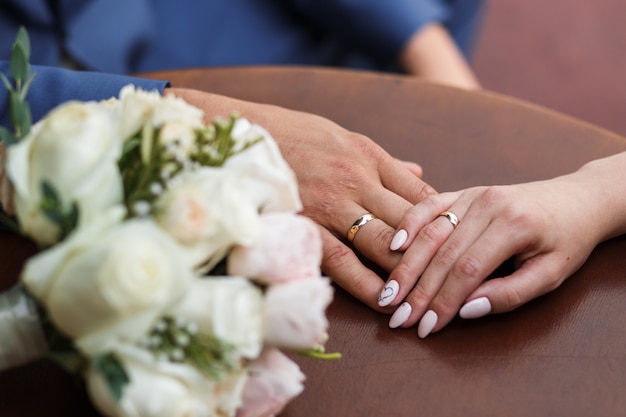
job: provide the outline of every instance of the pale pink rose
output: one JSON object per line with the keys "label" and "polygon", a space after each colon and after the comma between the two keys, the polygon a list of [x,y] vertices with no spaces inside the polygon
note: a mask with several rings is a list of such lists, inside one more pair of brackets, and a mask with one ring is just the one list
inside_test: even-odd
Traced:
{"label": "pale pink rose", "polygon": [[320,266],[322,258],[322,244],[318,226],[311,220],[303,216],[290,213],[278,212],[260,215],[261,231],[255,242],[248,246],[238,245],[232,251],[228,259],[228,274],[245,276],[264,284],[271,284],[301,279],[319,278],[320,274]]}
{"label": "pale pink rose", "polygon": [[325,312],[332,299],[333,292],[330,282],[326,277],[317,279],[299,280],[270,286],[266,292],[264,323],[265,340],[267,344],[279,347],[293,349],[310,349],[321,343],[327,335],[328,323]]}
{"label": "pale pink rose", "polygon": [[287,403],[303,391],[303,382],[305,377],[297,365],[277,349],[273,348],[266,348],[258,358],[249,364],[249,377],[244,388],[243,397],[243,405],[237,412],[237,417],[266,417],[273,416],[281,412]]}

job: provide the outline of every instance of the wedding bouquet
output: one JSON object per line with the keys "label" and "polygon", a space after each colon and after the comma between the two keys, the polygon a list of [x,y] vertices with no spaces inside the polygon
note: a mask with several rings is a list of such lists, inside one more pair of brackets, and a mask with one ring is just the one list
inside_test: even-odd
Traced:
{"label": "wedding bouquet", "polygon": [[[302,209],[295,178],[268,131],[241,118],[204,124],[202,111],[173,96],[165,96],[125,86],[116,98],[98,102],[69,102],[58,107],[30,129],[28,110],[12,109],[13,140],[5,140],[0,160],[0,201],[6,217],[14,220],[19,232],[35,240],[42,250],[26,261],[17,288],[0,295],[0,309],[20,309],[20,313],[0,316],[0,368],[11,367],[45,352],[70,371],[82,376],[93,403],[106,416],[273,416],[303,390],[304,375],[284,351],[291,351],[324,357],[323,344],[328,334],[325,310],[333,297],[329,280],[320,274],[321,241],[316,224],[297,213]],[[28,63],[12,72],[16,87],[3,80],[14,96],[24,99]],[[28,57],[28,38],[18,37],[16,44]],[[27,340],[30,351],[24,351],[18,340]]]}

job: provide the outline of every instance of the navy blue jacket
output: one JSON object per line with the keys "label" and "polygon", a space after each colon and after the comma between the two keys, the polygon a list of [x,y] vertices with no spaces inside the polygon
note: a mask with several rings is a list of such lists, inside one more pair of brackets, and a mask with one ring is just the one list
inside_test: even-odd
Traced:
{"label": "navy blue jacket", "polygon": [[32,64],[60,66],[67,55],[83,69],[115,73],[133,73],[176,68],[257,64],[286,64],[344,66],[383,70],[395,68],[399,53],[412,34],[427,23],[440,22],[446,26],[463,51],[469,53],[481,12],[483,0],[131,0],[1,0],[0,5],[0,59],[7,60],[12,42],[20,25],[25,25],[31,36],[33,45]]}
{"label": "navy blue jacket", "polygon": [[[20,24],[28,29],[32,46],[31,63],[48,67],[62,67],[70,64],[95,73],[68,71],[51,68],[33,68],[38,75],[29,95],[35,122],[56,105],[70,99],[86,100],[107,98],[116,95],[120,87],[131,81],[141,87],[163,89],[166,83],[114,75],[178,68],[262,64],[289,64],[342,66],[382,70],[395,70],[397,57],[410,36],[423,25],[432,22],[441,22],[446,26],[463,51],[468,55],[482,10],[482,0],[27,0],[1,0],[0,5],[0,61],[9,59],[12,44]],[[0,87],[0,125],[8,126],[6,91]],[[6,63],[0,63],[0,71],[8,73]]]}

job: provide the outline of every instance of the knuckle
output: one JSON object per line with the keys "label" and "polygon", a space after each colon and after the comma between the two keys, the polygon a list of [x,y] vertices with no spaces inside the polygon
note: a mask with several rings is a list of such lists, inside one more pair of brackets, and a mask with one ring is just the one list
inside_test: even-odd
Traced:
{"label": "knuckle", "polygon": [[401,260],[396,266],[392,272],[390,278],[395,280],[402,284],[409,282],[416,279],[417,274],[415,270],[411,264],[404,260]]}
{"label": "knuckle", "polygon": [[439,223],[430,223],[422,228],[418,234],[418,239],[422,241],[425,244],[430,247],[438,247],[442,244],[446,237]]}
{"label": "knuckle", "polygon": [[518,288],[511,288],[505,293],[506,311],[510,311],[515,309],[519,307],[524,304],[524,298],[522,294]]}
{"label": "knuckle", "polygon": [[325,272],[330,273],[338,271],[344,268],[349,262],[353,255],[353,252],[349,248],[342,244],[336,244],[329,247],[324,248],[324,252],[322,262],[322,268]]}
{"label": "knuckle", "polygon": [[446,268],[446,269],[453,265],[457,259],[457,251],[455,245],[448,244],[448,245],[441,247],[434,257],[432,261],[436,266]]}
{"label": "knuckle", "polygon": [[406,299],[413,307],[414,311],[422,310],[428,305],[433,297],[433,294],[425,287],[418,282],[412,289],[406,298]]}
{"label": "knuckle", "polygon": [[484,208],[490,208],[498,204],[502,201],[506,200],[506,192],[503,186],[490,186],[485,189],[482,195],[481,202]]}
{"label": "knuckle", "polygon": [[479,276],[480,270],[480,261],[474,257],[466,255],[459,258],[452,269],[452,274],[462,280],[472,280],[483,279]]}
{"label": "knuckle", "polygon": [[454,317],[459,309],[459,301],[452,298],[451,294],[448,293],[440,292],[435,299],[431,304],[431,308],[438,312],[438,315],[443,318],[444,317]]}
{"label": "knuckle", "polygon": [[437,195],[437,191],[429,184],[425,182],[420,183],[417,187],[415,198],[417,202],[418,201],[431,198],[436,195]]}
{"label": "knuckle", "polygon": [[438,203],[439,195],[434,193],[432,193],[427,195],[420,201],[419,205],[423,206],[430,210],[432,210],[436,209],[439,205]]}
{"label": "knuckle", "polygon": [[395,233],[395,230],[385,226],[386,227],[381,227],[377,228],[375,232],[374,231],[373,241],[375,245],[378,249],[377,250],[387,251]]}

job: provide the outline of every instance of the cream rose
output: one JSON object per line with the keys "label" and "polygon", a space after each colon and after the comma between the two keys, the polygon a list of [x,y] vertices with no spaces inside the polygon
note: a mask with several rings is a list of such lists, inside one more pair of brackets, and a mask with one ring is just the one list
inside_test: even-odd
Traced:
{"label": "cream rose", "polygon": [[150,220],[132,220],[121,223],[114,223],[115,216],[111,215],[108,221],[95,222],[81,229],[64,242],[30,259],[25,266],[22,279],[26,286],[44,305],[57,328],[72,338],[81,350],[90,355],[107,350],[110,345],[119,341],[136,341],[143,337],[155,320],[180,300],[185,293],[192,278],[191,268],[183,251],[172,239]]}
{"label": "cream rose", "polygon": [[302,279],[318,278],[320,274],[320,268],[322,257],[322,244],[318,226],[311,220],[303,216],[284,212],[264,213],[260,218],[261,230],[257,239],[249,246],[237,245],[230,253],[227,260],[228,274],[246,276],[264,284],[270,284]]}
{"label": "cream rose", "polygon": [[116,401],[102,375],[93,369],[89,369],[85,375],[88,392],[97,408],[105,415],[112,417],[208,417],[217,415],[218,403],[216,395],[217,384],[186,363],[173,363],[156,360],[152,353],[130,345],[116,346],[115,353],[129,376],[130,382],[125,386],[121,400]]}
{"label": "cream rose", "polygon": [[229,277],[215,277],[197,278],[193,280],[185,298],[178,305],[174,311],[174,315],[182,317],[195,323],[201,332],[215,335],[222,340],[235,346],[238,355],[247,358],[255,358],[261,350],[263,339],[263,296],[260,289],[243,277]]}
{"label": "cream rose", "polygon": [[238,119],[233,128],[231,136],[238,142],[240,147],[262,137],[262,140],[242,152],[236,154],[227,160],[224,167],[235,172],[246,181],[246,193],[265,211],[283,211],[298,212],[303,208],[298,192],[297,180],[294,173],[282,156],[277,144],[268,132],[260,126],[251,124],[247,119]]}
{"label": "cream rose", "polygon": [[41,244],[50,245],[58,240],[60,229],[44,215],[40,207],[42,196],[41,187],[44,180],[52,184],[58,193],[62,203],[67,207],[75,201],[80,209],[79,224],[84,224],[94,219],[101,211],[122,202],[122,180],[116,164],[122,150],[117,131],[117,121],[111,109],[94,102],[83,103],[70,102],[58,107],[32,129],[28,136],[8,149],[7,172],[15,190],[15,208],[22,230]]}
{"label": "cream rose", "polygon": [[317,279],[299,280],[270,286],[266,293],[264,321],[265,341],[270,345],[284,348],[297,349],[307,349],[312,348],[321,343],[327,335],[328,321],[325,314],[325,310],[332,300],[333,290],[327,277]]}
{"label": "cream rose", "polygon": [[222,169],[206,167],[183,173],[174,179],[156,203],[155,217],[160,226],[187,248],[192,253],[195,264],[200,265],[217,255],[219,261],[230,247],[235,244],[250,244],[259,234],[259,220],[258,207],[249,199],[239,178]]}

